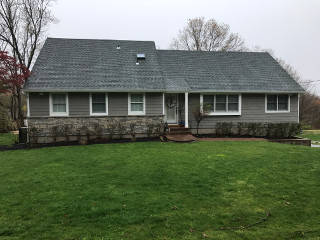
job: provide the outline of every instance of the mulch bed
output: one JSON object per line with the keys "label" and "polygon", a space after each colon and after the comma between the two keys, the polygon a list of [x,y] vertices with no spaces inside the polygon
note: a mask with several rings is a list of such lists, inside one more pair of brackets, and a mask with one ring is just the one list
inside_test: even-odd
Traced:
{"label": "mulch bed", "polygon": [[15,150],[30,149],[35,149],[51,147],[70,146],[84,145],[103,144],[123,143],[140,142],[159,142],[162,140],[159,138],[136,138],[135,142],[131,140],[131,139],[126,138],[122,139],[102,140],[94,140],[83,143],[84,142],[75,141],[48,143],[42,143],[34,144],[22,143],[10,145],[0,145],[0,152],[3,151]]}
{"label": "mulch bed", "polygon": [[226,137],[218,138],[220,137],[216,137],[212,138],[197,138],[196,141],[269,141],[265,138],[255,138],[251,137],[249,138],[233,137]]}

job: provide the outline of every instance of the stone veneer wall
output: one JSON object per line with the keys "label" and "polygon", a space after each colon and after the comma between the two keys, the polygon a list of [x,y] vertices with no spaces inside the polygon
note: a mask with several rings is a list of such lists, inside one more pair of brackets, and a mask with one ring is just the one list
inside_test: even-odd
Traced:
{"label": "stone veneer wall", "polygon": [[[79,133],[77,133],[77,130],[81,132],[81,139],[85,139],[85,133],[81,129],[84,125],[92,131],[94,131],[94,128],[98,123],[101,128],[103,136],[108,136],[108,130],[111,124],[116,124],[120,122],[126,128],[124,137],[129,137],[130,128],[130,124],[134,123],[136,131],[136,137],[145,137],[147,132],[147,123],[158,124],[164,122],[164,115],[145,115],[143,116],[105,116],[97,117],[99,116],[85,117],[28,117],[28,126],[29,130],[35,128],[38,143],[49,143],[54,141],[54,137],[56,137],[56,141],[66,141],[65,132],[63,132],[64,126],[68,125],[70,129],[70,141],[77,140]],[[57,126],[59,133],[57,134],[53,134],[53,126]],[[115,129],[114,133],[115,139],[117,136],[117,129]],[[31,136],[29,141],[32,141]],[[91,137],[94,137],[93,133]]]}

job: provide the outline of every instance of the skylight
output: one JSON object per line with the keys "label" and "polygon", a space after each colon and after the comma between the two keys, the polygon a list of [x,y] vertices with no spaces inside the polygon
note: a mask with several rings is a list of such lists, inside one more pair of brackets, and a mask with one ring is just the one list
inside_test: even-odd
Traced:
{"label": "skylight", "polygon": [[137,54],[137,59],[141,60],[139,59],[145,59],[145,54]]}

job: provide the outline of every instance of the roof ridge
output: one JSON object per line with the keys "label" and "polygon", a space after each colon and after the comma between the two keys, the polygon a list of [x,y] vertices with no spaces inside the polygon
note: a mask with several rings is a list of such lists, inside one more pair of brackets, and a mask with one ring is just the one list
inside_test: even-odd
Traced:
{"label": "roof ridge", "polygon": [[147,40],[134,40],[118,39],[97,39],[81,38],[67,38],[53,37],[49,37],[46,39],[61,40],[73,40],[90,41],[112,41],[133,42],[151,42],[155,44],[155,41]]}
{"label": "roof ridge", "polygon": [[252,53],[259,54],[267,54],[271,55],[267,52],[259,52],[247,51],[243,52],[239,51],[205,51],[189,50],[183,50],[167,49],[156,49],[156,51],[162,52],[160,51],[167,52],[196,52],[200,54],[201,53],[231,53],[248,54],[254,54]]}

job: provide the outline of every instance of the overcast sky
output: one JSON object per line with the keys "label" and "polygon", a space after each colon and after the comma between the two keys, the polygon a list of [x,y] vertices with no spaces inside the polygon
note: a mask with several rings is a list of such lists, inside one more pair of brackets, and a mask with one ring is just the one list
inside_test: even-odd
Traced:
{"label": "overcast sky", "polygon": [[[256,45],[274,50],[276,56],[282,58],[298,70],[304,80],[320,80],[320,67],[319,63],[320,49],[320,0],[113,0],[58,0],[52,9],[53,14],[59,19],[59,23],[50,27],[49,32],[49,37],[74,38],[104,39],[149,40],[155,41],[157,47],[167,49],[172,39],[186,24],[188,19],[202,16],[208,19],[213,18],[220,22],[229,24],[232,32],[239,33],[245,40],[248,47]],[[320,88],[316,92],[320,94]]]}

